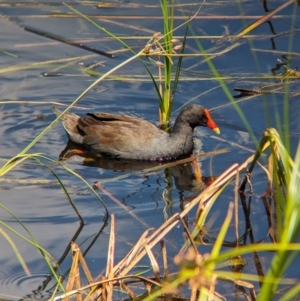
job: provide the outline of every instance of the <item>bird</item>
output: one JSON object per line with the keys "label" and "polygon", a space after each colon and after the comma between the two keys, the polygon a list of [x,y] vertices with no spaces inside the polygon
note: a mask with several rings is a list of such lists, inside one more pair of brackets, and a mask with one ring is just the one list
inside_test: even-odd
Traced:
{"label": "bird", "polygon": [[[168,161],[180,159],[190,156],[193,152],[194,147],[193,136],[193,131],[195,127],[200,126],[208,127],[218,134],[220,133],[218,126],[213,120],[210,114],[209,110],[198,104],[194,104],[186,107],[179,113],[170,132],[166,132],[153,124],[143,119],[131,116],[108,113],[89,113],[82,117],[75,114],[67,112],[61,118],[64,127],[70,140],[79,146],[101,155],[115,158],[152,161]],[[61,111],[53,105],[52,109],[56,115],[60,115]]]}

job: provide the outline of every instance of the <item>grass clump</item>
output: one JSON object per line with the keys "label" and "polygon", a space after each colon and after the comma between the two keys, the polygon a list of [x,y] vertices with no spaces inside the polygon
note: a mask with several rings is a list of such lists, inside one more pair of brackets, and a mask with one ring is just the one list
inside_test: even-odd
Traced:
{"label": "grass clump", "polygon": [[[298,242],[300,225],[299,212],[300,201],[298,191],[300,180],[299,170],[300,166],[300,148],[298,150],[294,160],[289,156],[276,130],[268,128],[262,138],[257,152],[246,160],[243,164],[233,166],[220,175],[218,179],[191,201],[187,207],[180,213],[175,214],[157,229],[145,231],[126,256],[118,263],[114,265],[115,241],[115,217],[111,216],[110,244],[108,248],[106,272],[97,277],[90,285],[74,287],[59,297],[59,299],[85,291],[89,296],[85,299],[100,297],[106,299],[110,295],[113,299],[113,289],[134,299],[149,300],[171,296],[178,298],[187,298],[191,300],[223,300],[222,281],[230,282],[237,287],[236,294],[243,293],[245,297],[254,300],[272,300],[276,295],[281,294],[281,300],[289,300],[299,293],[300,287],[296,279],[286,278],[284,274],[299,252],[300,246]],[[238,199],[229,204],[227,214],[210,253],[201,254],[198,246],[205,245],[204,241],[200,242],[196,239],[204,230],[207,215],[220,195],[227,185],[241,176],[246,168],[247,174],[240,187],[235,186],[234,196],[240,195],[241,200],[246,194],[246,186],[250,183],[249,179],[252,171],[256,165],[260,165],[258,161],[262,155],[269,155],[268,166],[265,170],[268,180],[264,196],[276,200],[274,204],[277,223],[273,227],[275,241],[271,243],[255,243],[248,245],[241,245],[237,239],[229,248],[225,240],[228,231],[233,223]],[[174,261],[178,268],[177,272],[170,274],[167,249],[168,241],[168,234],[175,230],[179,223],[183,227],[186,239],[182,248],[175,257]],[[267,273],[250,274],[242,271],[247,266],[243,257],[248,254],[256,254],[259,265],[259,253],[274,252],[272,263]],[[149,267],[154,276],[142,276],[133,272],[135,268],[147,256],[151,263]],[[184,220],[187,216],[192,214],[197,206],[195,219],[199,222],[190,231],[186,226]],[[143,283],[146,290],[141,294],[135,294]],[[279,284],[289,288],[284,292],[280,292]],[[74,283],[73,274],[69,275],[69,281]],[[190,287],[190,291],[184,290],[186,286]],[[82,277],[78,273],[76,277]]]}

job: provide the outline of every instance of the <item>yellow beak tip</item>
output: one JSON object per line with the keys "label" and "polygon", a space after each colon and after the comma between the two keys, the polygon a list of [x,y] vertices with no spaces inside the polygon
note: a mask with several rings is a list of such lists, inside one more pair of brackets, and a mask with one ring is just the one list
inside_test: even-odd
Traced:
{"label": "yellow beak tip", "polygon": [[216,134],[220,134],[220,130],[217,126],[217,128],[214,128],[213,130]]}

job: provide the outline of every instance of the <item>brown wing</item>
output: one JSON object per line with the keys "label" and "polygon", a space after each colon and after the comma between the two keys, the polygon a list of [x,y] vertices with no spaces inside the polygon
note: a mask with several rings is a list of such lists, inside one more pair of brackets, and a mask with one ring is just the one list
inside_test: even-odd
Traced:
{"label": "brown wing", "polygon": [[78,120],[78,128],[84,133],[83,142],[94,150],[99,152],[117,156],[145,148],[157,134],[158,136],[161,131],[156,126],[142,119],[124,115],[119,115],[104,113],[99,113],[95,114],[88,114],[89,117],[83,117]]}

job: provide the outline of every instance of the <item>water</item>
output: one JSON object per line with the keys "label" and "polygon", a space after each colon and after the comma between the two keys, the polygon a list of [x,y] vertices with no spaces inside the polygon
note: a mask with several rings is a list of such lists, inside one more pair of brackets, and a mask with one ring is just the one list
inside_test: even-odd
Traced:
{"label": "water", "polygon": [[[86,21],[78,17],[64,18],[58,14],[70,13],[70,9],[58,2],[39,1],[40,6],[26,0],[24,6],[10,5],[19,1],[10,1],[7,6],[0,0],[0,21],[1,49],[15,56],[0,53],[1,74],[0,149],[2,161],[17,154],[33,140],[55,117],[51,109],[52,103],[69,104],[96,79],[85,73],[85,67],[101,62],[94,70],[102,74],[129,58],[131,54],[115,41]],[[96,198],[80,179],[70,174],[59,165],[46,161],[63,182],[85,223],[78,236],[74,239],[74,235],[80,227],[79,219],[53,176],[46,167],[28,159],[1,179],[1,203],[20,219],[37,242],[51,254],[55,260],[59,260],[71,241],[76,240],[84,252],[94,238],[102,228],[100,235],[85,257],[95,278],[105,267],[110,224],[105,227],[105,210],[100,200]],[[198,193],[190,166],[150,172],[107,167],[100,162],[97,166],[82,162],[82,158],[74,157],[64,164],[80,175],[91,185],[97,180],[106,191],[98,191],[110,214],[116,214],[117,231],[117,245],[116,262],[120,260],[148,227],[156,228],[174,213],[182,211],[182,201]],[[234,163],[242,163],[256,148],[237,112],[229,102],[217,81],[210,78],[211,72],[202,57],[184,59],[183,70],[174,103],[173,121],[182,105],[188,102],[199,103],[211,109],[213,117],[221,129],[221,136],[217,137],[207,129],[197,129],[194,135],[204,143],[200,150],[207,151],[230,148],[231,152],[200,160],[203,176],[217,176]],[[267,85],[272,81],[265,78],[258,82],[256,78],[257,74],[270,75],[279,58],[284,61],[280,52],[269,53],[261,50],[288,51],[290,34],[279,34],[291,31],[292,6],[282,11],[280,15],[251,32],[257,38],[237,40],[240,46],[214,58],[213,63],[222,76],[231,76],[226,81],[231,92],[234,87],[251,89]],[[82,115],[90,111],[97,111],[127,114],[143,118],[156,123],[158,106],[156,92],[144,67],[136,60],[119,70],[110,78],[88,93],[73,111]],[[26,275],[7,240],[1,235],[0,270],[1,297],[16,300],[26,296],[43,299],[48,299],[55,281],[49,276],[47,266],[36,249],[29,243],[2,226],[17,246],[31,273],[31,277]],[[162,29],[160,16],[160,7],[148,1],[139,1],[138,5],[132,2],[125,3],[113,2],[117,7],[97,10],[93,4],[70,2],[82,13],[99,16],[96,21],[116,35],[136,37],[125,41],[140,51],[152,34]],[[219,18],[209,18],[211,14],[219,16],[238,16],[240,11],[233,1],[222,5],[204,4],[199,15],[192,23],[196,35],[225,35],[227,26],[230,34],[238,32],[245,24],[243,19]],[[276,114],[282,115],[283,107],[282,90],[275,94],[259,96],[239,103],[258,140],[267,126],[276,126]],[[251,216],[255,241],[268,240],[265,210],[260,197],[266,188],[265,173],[256,168],[253,178],[254,195],[252,199]],[[56,124],[29,152],[42,153],[56,160],[68,140],[61,124]],[[36,28],[106,51],[116,50],[115,58],[110,59],[24,31],[25,26]],[[212,222],[209,232],[212,236],[216,236],[224,219],[229,203],[233,198],[233,183],[215,204],[209,218]],[[298,146],[299,132],[299,97],[290,98],[290,119],[292,152]],[[217,53],[234,44],[226,38],[220,40],[209,38],[200,40],[209,53]],[[0,220],[32,241],[31,237],[8,211],[1,209]],[[254,5],[246,0],[242,5],[246,15],[255,17],[245,20],[247,24],[265,13],[259,2]],[[169,257],[175,255],[182,241],[182,227],[178,227],[172,235]],[[191,13],[189,7],[176,10],[176,26],[183,24],[182,16]],[[194,39],[187,39],[187,52],[199,52]],[[299,32],[293,35],[292,52],[299,53]],[[70,268],[70,257],[66,256],[59,268],[63,274]],[[248,255],[245,272],[253,272],[253,259]],[[261,258],[266,268],[273,254],[264,254]],[[291,61],[291,68],[299,67],[299,56],[294,56]],[[61,76],[45,77],[40,74],[53,71]],[[295,81],[291,86],[291,92],[299,91],[299,85]],[[291,269],[287,275],[299,278],[298,272]],[[245,221],[240,219],[241,235],[245,230]],[[269,4],[274,8],[282,4],[279,0]],[[299,28],[299,15],[295,16],[295,28]],[[183,26],[175,33],[179,35],[185,31]],[[227,241],[235,239],[230,231]],[[152,72],[157,73],[155,67],[148,65]],[[266,35],[275,35],[279,35],[272,39]],[[266,122],[266,112],[270,117]]]}

